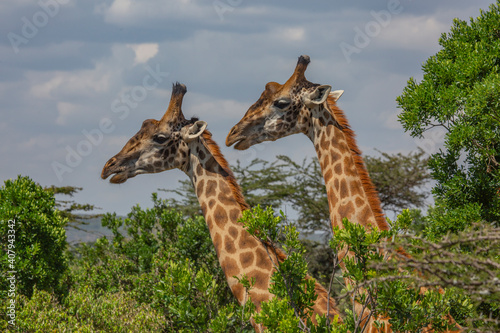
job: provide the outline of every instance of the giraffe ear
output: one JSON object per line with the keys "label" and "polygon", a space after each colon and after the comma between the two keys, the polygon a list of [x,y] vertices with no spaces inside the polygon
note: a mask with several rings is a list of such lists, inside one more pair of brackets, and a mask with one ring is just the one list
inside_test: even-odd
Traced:
{"label": "giraffe ear", "polygon": [[331,90],[331,86],[327,85],[321,85],[316,87],[313,91],[303,96],[303,102],[304,102],[306,106],[311,107],[322,104],[326,101]]}
{"label": "giraffe ear", "polygon": [[334,91],[330,93],[330,97],[332,97],[333,98],[335,102],[343,95],[344,91],[345,90],[338,90]]}
{"label": "giraffe ear", "polygon": [[203,133],[207,126],[207,124],[205,121],[201,121],[199,120],[194,123],[186,128],[185,129],[182,134],[183,138],[186,142],[190,142],[197,138],[198,137]]}

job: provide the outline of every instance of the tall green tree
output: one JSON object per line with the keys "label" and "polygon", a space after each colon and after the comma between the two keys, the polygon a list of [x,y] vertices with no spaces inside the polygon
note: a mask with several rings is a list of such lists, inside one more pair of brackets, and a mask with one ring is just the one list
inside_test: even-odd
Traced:
{"label": "tall green tree", "polygon": [[439,203],[454,210],[472,205],[480,205],[482,218],[489,222],[500,221],[500,16],[500,0],[491,5],[488,11],[482,11],[479,17],[468,22],[455,18],[449,34],[443,34],[439,40],[441,50],[426,61],[422,66],[423,78],[418,84],[414,78],[410,78],[402,94],[396,99],[402,111],[399,118],[405,130],[415,137],[422,137],[426,131],[437,127],[444,130],[444,147],[431,156],[429,163],[433,178],[438,182],[433,191]]}

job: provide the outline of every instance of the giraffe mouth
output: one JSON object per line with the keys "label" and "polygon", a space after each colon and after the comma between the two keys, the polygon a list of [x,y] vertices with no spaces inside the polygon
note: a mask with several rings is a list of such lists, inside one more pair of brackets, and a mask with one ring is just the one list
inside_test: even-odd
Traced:
{"label": "giraffe mouth", "polygon": [[118,172],[113,175],[109,181],[114,184],[120,184],[126,182],[127,179],[130,178],[125,172]]}
{"label": "giraffe mouth", "polygon": [[246,140],[245,138],[241,138],[236,141],[235,141],[230,145],[234,144],[234,148],[238,150],[244,150],[249,148],[250,146],[249,140]]}
{"label": "giraffe mouth", "polygon": [[151,173],[144,169],[136,169],[132,172],[122,171],[116,171],[112,172],[104,177],[102,178],[106,179],[109,175],[114,174],[109,181],[114,184],[120,184],[125,182],[129,179],[134,177],[139,174],[149,173]]}
{"label": "giraffe mouth", "polygon": [[240,150],[245,150],[249,148],[252,144],[253,140],[246,135],[242,134],[243,133],[238,133],[234,130],[232,130],[226,139],[226,145],[229,147],[233,145],[235,149]]}

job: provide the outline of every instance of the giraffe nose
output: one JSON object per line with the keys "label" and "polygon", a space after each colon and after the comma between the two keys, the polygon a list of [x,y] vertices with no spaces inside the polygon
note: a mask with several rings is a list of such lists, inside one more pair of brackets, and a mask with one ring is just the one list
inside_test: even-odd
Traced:
{"label": "giraffe nose", "polygon": [[117,159],[114,157],[113,157],[107,161],[102,171],[101,176],[102,179],[106,179],[112,172],[111,173],[112,168],[116,165]]}
{"label": "giraffe nose", "polygon": [[234,126],[230,131],[226,138],[226,146],[231,146],[234,142],[234,138],[233,138],[237,129],[237,126]]}

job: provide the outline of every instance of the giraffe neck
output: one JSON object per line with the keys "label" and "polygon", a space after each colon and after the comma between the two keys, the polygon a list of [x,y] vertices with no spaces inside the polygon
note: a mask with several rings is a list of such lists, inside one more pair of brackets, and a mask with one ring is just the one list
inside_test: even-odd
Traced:
{"label": "giraffe neck", "polygon": [[212,239],[218,259],[230,288],[240,304],[245,304],[247,297],[243,287],[234,276],[241,278],[244,273],[250,278],[254,277],[256,282],[249,295],[259,311],[261,302],[273,298],[268,290],[271,277],[274,271],[273,264],[270,259],[263,244],[251,236],[238,221],[242,215],[242,211],[248,208],[241,195],[234,186],[232,172],[216,158],[204,143],[205,139],[201,139],[190,144],[190,162],[185,171],[190,178],[192,182]]}
{"label": "giraffe neck", "polygon": [[[369,229],[375,226],[386,231],[389,227],[382,214],[378,197],[369,178],[359,152],[354,141],[353,134],[340,110],[331,111],[322,106],[318,106],[313,112],[312,123],[307,133],[315,147],[326,186],[330,215],[332,226],[343,228],[341,219],[346,218],[351,222],[359,224]],[[335,119],[331,112],[335,112]],[[337,116],[341,118],[340,122]]]}

